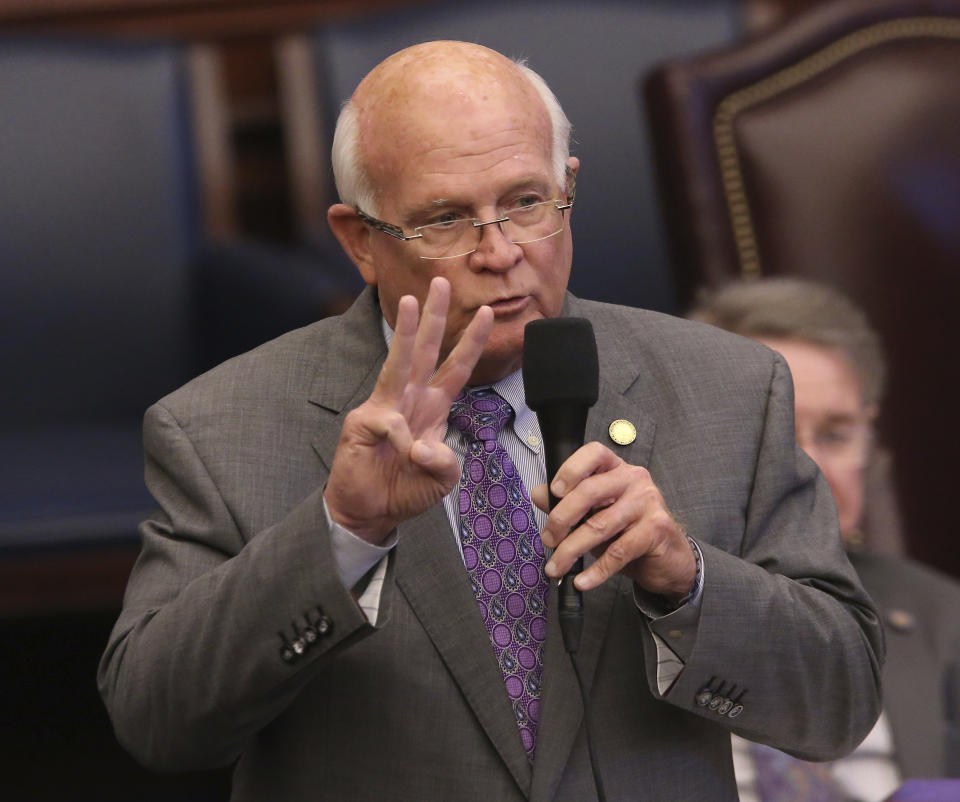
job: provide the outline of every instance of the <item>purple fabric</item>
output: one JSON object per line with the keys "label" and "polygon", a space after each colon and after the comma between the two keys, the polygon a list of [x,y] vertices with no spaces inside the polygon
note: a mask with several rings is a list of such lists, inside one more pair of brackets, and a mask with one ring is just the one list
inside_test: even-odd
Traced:
{"label": "purple fabric", "polygon": [[756,771],[757,794],[761,802],[846,802],[848,797],[833,778],[828,764],[807,762],[793,757],[772,747],[750,742],[750,752]]}
{"label": "purple fabric", "polygon": [[543,570],[544,552],[526,488],[505,449],[497,441],[498,434],[515,413],[507,402],[490,389],[463,393],[454,402],[448,420],[467,437],[468,447],[459,487],[460,533],[464,562],[505,683],[507,694],[516,715],[524,748],[533,761],[538,718],[543,646],[546,635],[546,603],[548,584]]}
{"label": "purple fabric", "polygon": [[888,798],[887,802],[960,802],[960,779],[912,779],[906,781],[893,795]]}

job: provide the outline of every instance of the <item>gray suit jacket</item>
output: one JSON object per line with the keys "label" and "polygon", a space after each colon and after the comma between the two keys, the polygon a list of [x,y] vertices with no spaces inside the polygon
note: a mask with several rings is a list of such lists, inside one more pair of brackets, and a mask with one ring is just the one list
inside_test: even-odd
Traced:
{"label": "gray suit jacket", "polygon": [[[886,625],[887,660],[883,670],[884,705],[892,730],[897,762],[904,778],[942,777],[947,769],[947,695],[951,693],[954,715],[960,714],[960,672],[951,686],[948,677],[950,671],[960,671],[960,584],[948,577],[914,561],[884,555],[851,554],[851,560],[868,592],[875,602]],[[954,771],[960,766],[959,742],[950,744],[954,752],[949,761]]]}
{"label": "gray suit jacket", "polygon": [[[144,764],[161,769],[183,769],[235,762],[235,800],[588,800],[594,798],[579,691],[558,634],[555,599],[551,598],[536,762],[532,768],[524,755],[513,715],[448,522],[441,505],[402,525],[389,565],[377,627],[371,626],[336,576],[321,498],[344,415],[369,395],[385,354],[375,294],[368,289],[348,313],[291,333],[200,376],[150,409],[145,418],[146,480],[161,509],[141,527],[143,547],[100,669],[99,683],[120,741]],[[728,730],[821,760],[851,750],[877,716],[882,637],[875,613],[841,549],[830,492],[810,461],[794,448],[792,390],[785,364],[769,350],[717,330],[654,313],[569,299],[565,311],[594,321],[601,363],[600,399],[589,415],[587,437],[611,445],[627,462],[648,467],[676,517],[703,548],[705,580],[698,634],[685,648],[686,668],[665,698],[656,691],[656,652],[647,622],[635,607],[629,583],[618,577],[585,595],[585,622],[577,663],[588,687],[595,749],[609,800],[735,800]],[[631,420],[639,430],[636,442],[620,448],[609,441],[606,427],[616,418]],[[321,635],[290,663],[281,653],[322,615]],[[653,625],[668,631],[670,616]]]}

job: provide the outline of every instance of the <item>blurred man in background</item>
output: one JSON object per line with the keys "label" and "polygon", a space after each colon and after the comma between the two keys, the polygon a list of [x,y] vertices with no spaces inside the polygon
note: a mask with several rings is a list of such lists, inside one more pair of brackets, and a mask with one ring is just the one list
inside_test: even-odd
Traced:
{"label": "blurred man in background", "polygon": [[[832,288],[800,279],[778,278],[731,284],[702,302],[691,317],[765,343],[785,357],[794,379],[797,442],[819,465],[836,499],[842,537],[852,563],[881,612],[886,625],[888,655],[884,671],[884,712],[871,734],[851,756],[828,765],[798,765],[799,761],[765,747],[735,739],[734,754],[741,800],[853,799],[859,802],[880,802],[908,777],[942,777],[958,757],[945,753],[959,746],[949,738],[947,715],[951,695],[956,696],[960,664],[960,585],[947,576],[906,558],[872,552],[861,530],[865,516],[867,470],[875,454],[874,425],[883,395],[885,366],[878,337],[859,308]],[[803,796],[802,786],[824,795],[816,797]],[[840,796],[827,796],[834,783]],[[886,498],[872,502],[892,507]]]}

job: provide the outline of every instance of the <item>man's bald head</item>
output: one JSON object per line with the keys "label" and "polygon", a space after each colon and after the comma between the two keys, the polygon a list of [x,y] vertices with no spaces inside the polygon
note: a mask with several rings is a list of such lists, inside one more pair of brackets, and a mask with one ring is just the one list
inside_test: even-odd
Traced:
{"label": "man's bald head", "polygon": [[342,109],[334,137],[332,161],[340,201],[377,215],[379,183],[397,167],[397,161],[413,157],[425,145],[426,123],[435,118],[458,119],[471,111],[483,112],[485,105],[502,107],[505,103],[527,111],[538,104],[543,110],[542,122],[545,146],[558,185],[563,186],[569,149],[570,124],[547,84],[533,70],[481,45],[454,41],[436,41],[415,45],[393,54],[371,70]]}

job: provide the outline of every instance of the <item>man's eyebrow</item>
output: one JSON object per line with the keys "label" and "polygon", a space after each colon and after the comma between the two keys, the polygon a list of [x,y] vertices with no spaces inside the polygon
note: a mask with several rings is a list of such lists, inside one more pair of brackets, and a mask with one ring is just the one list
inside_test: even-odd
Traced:
{"label": "man's eyebrow", "polygon": [[452,205],[451,199],[447,198],[436,198],[419,202],[402,215],[401,223],[405,225],[414,225],[420,222],[423,217],[430,214],[434,209],[441,208]]}
{"label": "man's eyebrow", "polygon": [[[465,201],[459,201],[454,198],[446,197],[441,197],[425,201],[422,206],[412,209],[407,218],[407,222],[412,222],[420,215],[432,209],[451,206],[465,208],[471,204]],[[551,182],[540,176],[532,175],[514,182],[502,195],[506,195],[531,189],[545,190]]]}
{"label": "man's eyebrow", "polygon": [[510,188],[510,192],[533,187],[538,189],[547,187],[551,184],[551,180],[545,177],[533,175],[520,180],[514,183]]}
{"label": "man's eyebrow", "polygon": [[448,207],[459,207],[463,205],[450,198],[437,198],[426,200],[411,208],[405,216],[406,221],[412,223],[418,220],[425,215],[429,215],[433,210]]}
{"label": "man's eyebrow", "polygon": [[843,424],[851,424],[858,423],[861,417],[856,413],[844,413],[830,413],[823,419],[822,423],[830,425]]}

